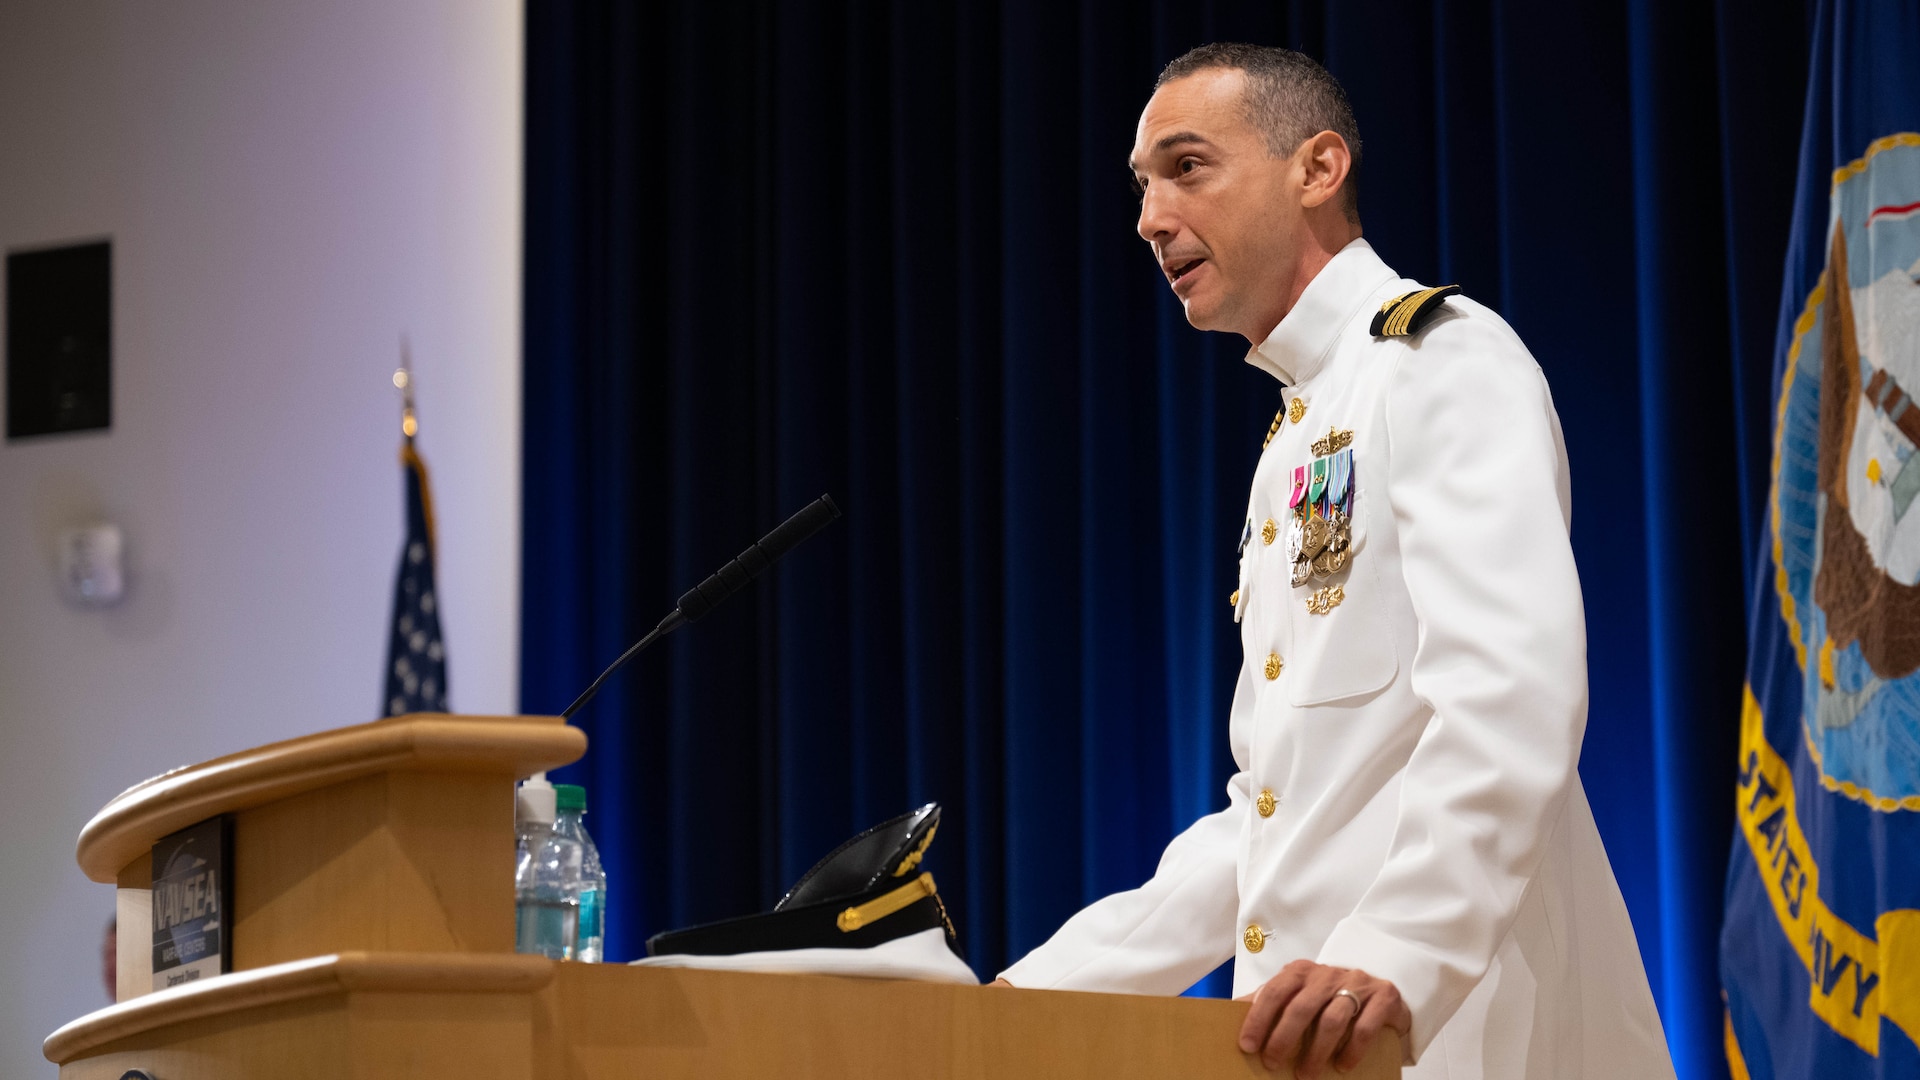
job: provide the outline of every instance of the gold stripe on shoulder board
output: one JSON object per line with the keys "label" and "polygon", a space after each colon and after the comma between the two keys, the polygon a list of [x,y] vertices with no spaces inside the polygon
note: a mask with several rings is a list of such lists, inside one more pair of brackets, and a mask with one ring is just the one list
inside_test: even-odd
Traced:
{"label": "gold stripe on shoulder board", "polygon": [[1383,302],[1370,327],[1370,332],[1377,337],[1408,336],[1417,331],[1430,315],[1446,297],[1460,293],[1459,285],[1447,285],[1411,291]]}

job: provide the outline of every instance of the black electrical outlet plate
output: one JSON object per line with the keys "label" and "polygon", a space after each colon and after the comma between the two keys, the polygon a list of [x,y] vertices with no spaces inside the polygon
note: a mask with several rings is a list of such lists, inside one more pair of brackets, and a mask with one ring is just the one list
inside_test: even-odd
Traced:
{"label": "black electrical outlet plate", "polygon": [[110,428],[111,421],[111,241],[96,242],[8,253],[6,264],[6,391],[7,439]]}

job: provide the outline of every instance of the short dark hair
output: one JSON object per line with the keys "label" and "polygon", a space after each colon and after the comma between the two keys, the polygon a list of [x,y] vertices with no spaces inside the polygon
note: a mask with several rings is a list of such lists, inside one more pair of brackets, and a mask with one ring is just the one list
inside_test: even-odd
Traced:
{"label": "short dark hair", "polygon": [[1362,157],[1360,137],[1347,94],[1335,78],[1311,57],[1290,49],[1229,42],[1200,45],[1169,63],[1155,81],[1155,90],[1168,83],[1209,69],[1236,69],[1248,76],[1244,101],[1248,122],[1265,134],[1270,153],[1279,158],[1292,154],[1302,142],[1323,130],[1332,130],[1345,140],[1351,156],[1351,169],[1343,185],[1342,200],[1347,216],[1357,221],[1357,183]]}

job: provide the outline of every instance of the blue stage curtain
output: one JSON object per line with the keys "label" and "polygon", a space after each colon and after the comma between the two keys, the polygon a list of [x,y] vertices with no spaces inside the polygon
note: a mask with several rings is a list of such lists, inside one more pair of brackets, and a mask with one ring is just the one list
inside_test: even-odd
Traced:
{"label": "blue stage curtain", "polygon": [[1247,483],[1278,400],[1277,383],[1241,362],[1244,342],[1189,329],[1142,243],[1123,161],[1158,67],[1208,39],[1288,44],[1320,57],[1350,90],[1366,146],[1360,204],[1368,240],[1403,274],[1461,286],[1513,322],[1548,373],[1574,465],[1574,540],[1589,607],[1592,706],[1582,768],[1684,1077],[1722,1074],[1715,949],[1731,811],[1746,601],[1765,482],[1767,383],[1806,66],[1808,14],[1803,3],[1233,2],[628,4],[624,1],[528,4],[522,708],[554,713],[698,579],[810,498],[831,491],[847,516],[749,591],[634,664],[579,718],[593,749],[567,777],[585,783],[612,882],[610,953],[630,959],[657,930],[763,909],[814,860],[852,832],[928,799],[945,803],[948,823],[929,860],[982,975],[1037,944],[1084,902],[1143,880],[1168,837],[1224,800],[1227,706],[1239,648],[1227,603]]}

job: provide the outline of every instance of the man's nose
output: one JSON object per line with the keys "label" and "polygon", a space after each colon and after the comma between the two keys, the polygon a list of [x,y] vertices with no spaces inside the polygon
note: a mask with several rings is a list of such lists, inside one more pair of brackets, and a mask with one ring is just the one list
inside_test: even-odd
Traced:
{"label": "man's nose", "polygon": [[1171,211],[1170,201],[1155,185],[1149,185],[1142,197],[1137,232],[1142,239],[1151,242],[1170,240],[1177,230],[1177,222]]}

